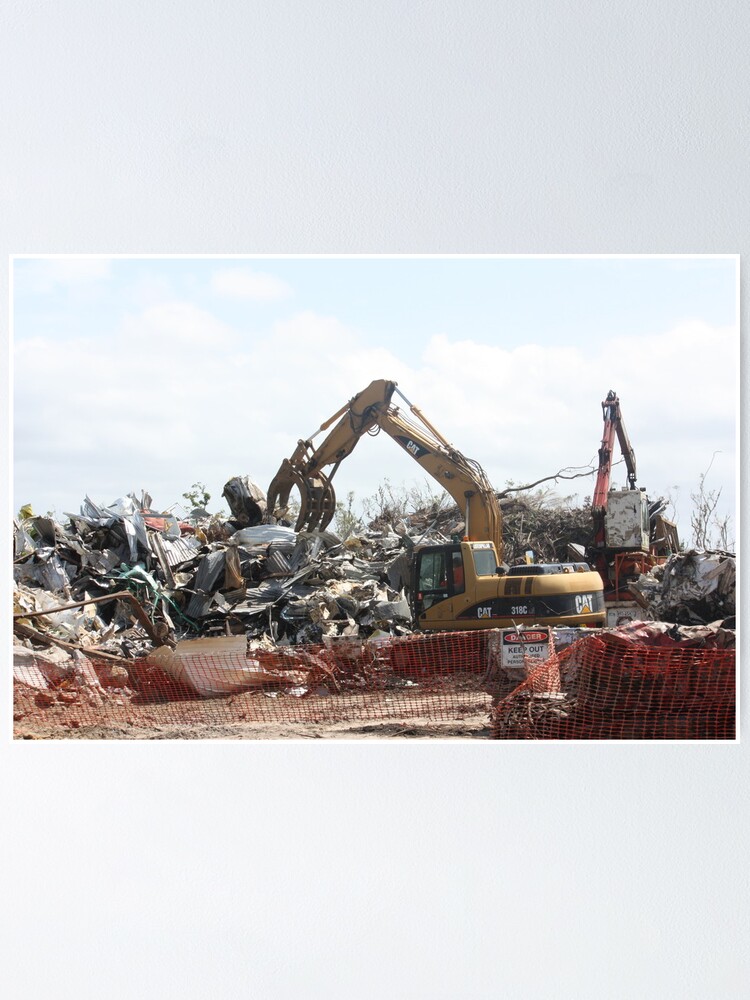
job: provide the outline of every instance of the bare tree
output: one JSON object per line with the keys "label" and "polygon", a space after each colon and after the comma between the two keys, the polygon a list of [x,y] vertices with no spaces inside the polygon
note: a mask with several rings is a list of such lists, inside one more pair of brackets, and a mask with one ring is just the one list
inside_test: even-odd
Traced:
{"label": "bare tree", "polygon": [[354,507],[355,495],[354,491],[348,491],[346,502],[337,500],[333,526],[335,533],[344,541],[364,528],[361,517],[355,512]]}
{"label": "bare tree", "polygon": [[691,493],[693,508],[691,515],[691,526],[695,548],[702,551],[713,550],[729,551],[734,549],[734,540],[730,538],[731,515],[718,516],[717,511],[722,489],[714,490],[707,489],[706,481],[715,457],[720,452],[714,452],[708,467],[699,477],[697,490]]}

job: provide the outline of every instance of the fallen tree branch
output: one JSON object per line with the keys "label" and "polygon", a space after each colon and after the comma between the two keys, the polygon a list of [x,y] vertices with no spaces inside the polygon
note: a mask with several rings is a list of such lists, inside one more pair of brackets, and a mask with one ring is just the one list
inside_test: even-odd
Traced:
{"label": "fallen tree branch", "polygon": [[502,491],[495,492],[498,500],[503,499],[512,493],[524,491],[532,489],[542,483],[553,480],[556,481],[560,479],[571,480],[591,475],[596,471],[595,467],[592,465],[579,472],[574,472],[570,475],[565,474],[576,468],[585,468],[583,467],[571,467],[563,469],[552,475],[543,477],[536,481],[528,484],[509,487]]}

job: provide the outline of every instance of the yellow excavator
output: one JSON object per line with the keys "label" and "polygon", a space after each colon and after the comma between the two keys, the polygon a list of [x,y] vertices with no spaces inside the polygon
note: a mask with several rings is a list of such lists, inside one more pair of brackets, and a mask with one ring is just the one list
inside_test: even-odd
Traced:
{"label": "yellow excavator", "polygon": [[[377,379],[332,415],[308,440],[300,440],[291,458],[284,459],[267,492],[268,512],[279,519],[288,514],[291,490],[296,486],[301,497],[295,530],[324,530],[337,511],[332,479],[342,461],[350,454],[363,435],[384,431],[450,494],[464,515],[463,540],[444,544],[416,546],[412,557],[410,599],[415,628],[423,630],[457,630],[538,625],[601,627],[605,619],[602,578],[585,563],[525,564],[508,568],[502,564],[502,516],[498,500],[482,467],[453,447],[391,381]],[[404,401],[414,422],[392,401],[396,394]],[[319,445],[313,447],[313,438],[332,428]]]}

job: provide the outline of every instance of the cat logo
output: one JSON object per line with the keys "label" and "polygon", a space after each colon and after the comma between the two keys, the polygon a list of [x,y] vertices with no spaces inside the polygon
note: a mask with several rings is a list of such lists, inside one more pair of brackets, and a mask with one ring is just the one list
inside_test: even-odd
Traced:
{"label": "cat logo", "polygon": [[419,460],[426,455],[430,454],[429,449],[410,438],[405,435],[396,435],[395,440],[417,460]]}
{"label": "cat logo", "polygon": [[576,614],[590,614],[593,601],[591,594],[581,594],[575,596]]}

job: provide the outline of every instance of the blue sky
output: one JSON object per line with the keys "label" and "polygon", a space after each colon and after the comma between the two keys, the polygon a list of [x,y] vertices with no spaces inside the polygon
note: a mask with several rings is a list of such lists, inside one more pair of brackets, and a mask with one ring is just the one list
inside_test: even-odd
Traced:
{"label": "blue sky", "polygon": [[[188,300],[213,311],[222,321],[262,330],[271,321],[304,310],[328,314],[372,337],[374,343],[399,348],[405,360],[417,360],[422,339],[437,331],[483,343],[509,342],[521,337],[525,342],[586,344],[592,338],[656,331],[682,319],[699,316],[712,325],[727,325],[735,321],[735,262],[722,258],[270,258],[252,260],[252,269],[273,275],[288,286],[288,294],[268,297],[223,295],[212,290],[211,277],[219,269],[246,268],[248,259],[112,259],[106,282],[104,265],[80,263],[80,280],[74,278],[74,264],[65,280],[64,261],[19,259],[16,262],[16,340],[48,330],[56,335],[98,334],[114,330],[125,312],[132,312],[165,298]],[[102,280],[96,280],[97,266],[102,266]]]}
{"label": "blue sky", "polygon": [[[672,495],[680,521],[689,521],[689,498],[701,473],[711,466],[707,487],[722,491],[719,511],[734,516],[735,459],[739,341],[736,311],[737,262],[735,257],[610,258],[220,258],[16,258],[14,262],[14,505],[31,502],[37,510],[77,511],[86,494],[105,504],[131,491],[148,490],[157,506],[170,507],[195,480],[207,483],[217,509],[223,484],[234,474],[249,474],[265,489],[282,458],[372,378],[392,378],[458,448],[482,463],[496,487],[526,481],[593,461],[602,433],[600,402],[611,387],[617,390],[638,461],[639,481],[651,495]],[[369,496],[386,477],[395,485],[424,483],[421,471],[387,440],[363,441],[337,475],[338,495]],[[590,495],[594,478],[559,487],[560,492]]]}

